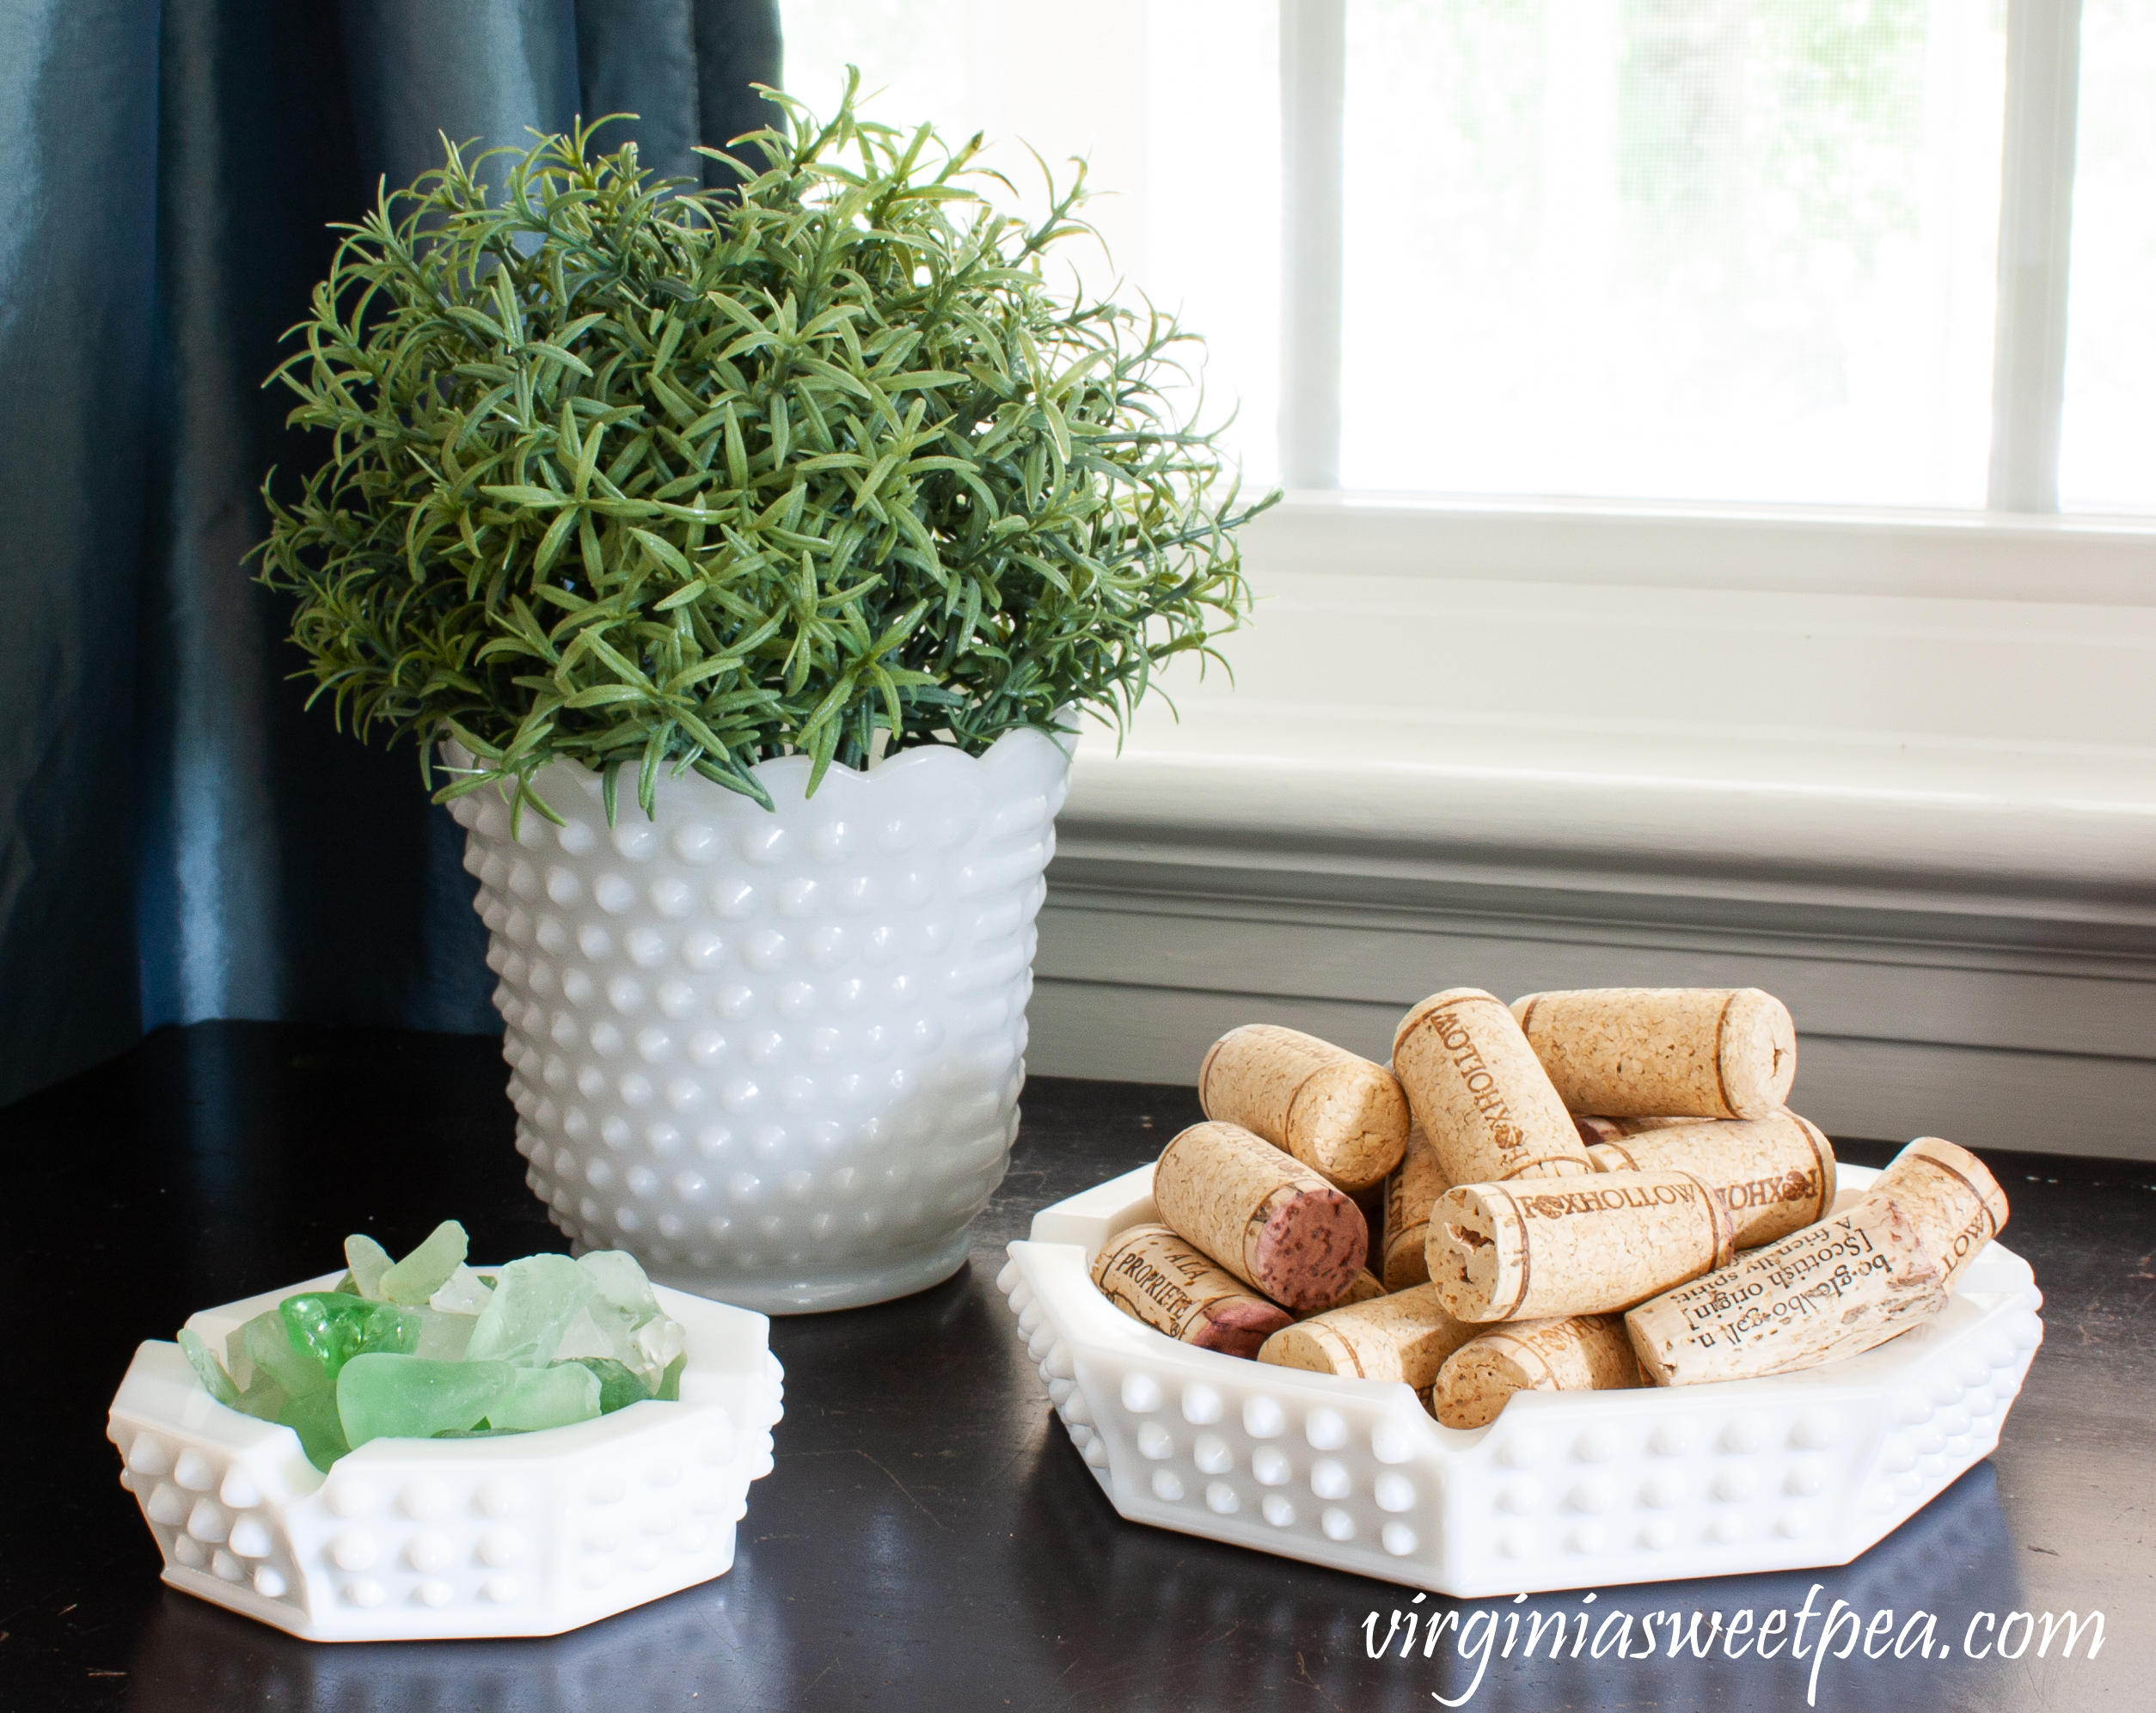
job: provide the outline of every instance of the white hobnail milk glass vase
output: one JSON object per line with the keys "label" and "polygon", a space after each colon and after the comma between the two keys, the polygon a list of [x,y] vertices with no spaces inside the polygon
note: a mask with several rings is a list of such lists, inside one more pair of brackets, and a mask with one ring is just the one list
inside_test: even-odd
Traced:
{"label": "white hobnail milk glass vase", "polygon": [[759,764],[775,811],[694,774],[661,780],[649,818],[623,777],[615,825],[607,825],[598,774],[557,762],[534,781],[562,826],[526,809],[515,832],[501,795],[486,787],[455,802],[487,927],[527,1181],[578,1248],[626,1248],[661,1282],[767,1313],[811,1312],[886,1300],[940,1282],[965,1263],[970,1223],[1001,1178],[1017,1126],[1037,916],[1070,765],[1065,743],[1021,729],[974,758],[951,748],[910,748],[861,773],[834,765],[810,798],[806,756]]}

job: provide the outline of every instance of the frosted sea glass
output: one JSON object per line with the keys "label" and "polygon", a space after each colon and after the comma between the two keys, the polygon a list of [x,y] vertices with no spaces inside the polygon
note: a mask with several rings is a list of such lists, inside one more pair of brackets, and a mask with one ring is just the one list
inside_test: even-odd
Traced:
{"label": "frosted sea glass", "polygon": [[214,1354],[199,1336],[189,1330],[181,1329],[177,1340],[183,1353],[206,1389],[220,1403],[235,1409],[240,1408],[241,1399],[238,1389]]}
{"label": "frosted sea glass", "polygon": [[577,1263],[591,1277],[597,1295],[566,1329],[555,1355],[561,1359],[604,1358],[618,1361],[637,1376],[648,1393],[658,1394],[667,1368],[683,1352],[679,1325],[661,1314],[651,1283],[634,1257],[621,1251],[588,1252]]}
{"label": "frosted sea glass", "polygon": [[492,1284],[468,1265],[459,1265],[429,1300],[428,1306],[436,1312],[476,1316],[491,1299]]}
{"label": "frosted sea glass", "polygon": [[644,1401],[655,1395],[634,1372],[619,1361],[607,1358],[588,1357],[576,1360],[596,1377],[599,1386],[599,1414],[608,1414],[634,1403]]}
{"label": "frosted sea glass", "polygon": [[490,1426],[498,1429],[535,1430],[593,1419],[602,1413],[602,1384],[597,1375],[579,1362],[566,1362],[542,1368],[517,1368],[507,1395],[490,1406],[486,1416]]}
{"label": "frosted sea glass", "polygon": [[450,1221],[441,1222],[420,1245],[381,1276],[381,1290],[389,1301],[412,1307],[424,1306],[465,1262],[468,1251],[468,1236],[459,1222]]}
{"label": "frosted sea glass", "polygon": [[345,1251],[352,1288],[356,1294],[371,1300],[382,1299],[381,1281],[393,1265],[393,1259],[377,1242],[364,1234],[354,1233],[346,1239]]}
{"label": "frosted sea glass", "polygon": [[476,1314],[440,1312],[429,1308],[409,1311],[420,1323],[420,1338],[412,1354],[435,1360],[458,1361],[467,1356],[469,1340],[476,1323]]}
{"label": "frosted sea glass", "polygon": [[285,1398],[322,1390],[328,1385],[328,1373],[321,1362],[294,1347],[280,1312],[270,1310],[240,1326],[228,1338],[228,1366],[244,1398],[259,1396],[272,1400],[266,1411],[245,1404],[248,1411],[274,1420],[276,1409]]}
{"label": "frosted sea glass", "polygon": [[224,1363],[193,1332],[182,1330],[179,1343],[205,1389],[226,1407],[294,1428],[309,1459],[323,1471],[351,1448],[377,1437],[457,1436],[531,1431],[582,1422],[651,1398],[677,1398],[684,1333],[662,1310],[640,1265],[629,1255],[601,1251],[578,1260],[555,1253],[526,1257],[484,1276],[466,1264],[466,1233],[457,1222],[445,1221],[401,1261],[360,1233],[346,1241],[348,1270],[335,1290],[297,1293],[229,1335]]}
{"label": "frosted sea glass", "polygon": [[540,1364],[552,1360],[567,1325],[597,1294],[590,1274],[567,1256],[539,1254],[511,1263],[498,1270],[494,1291],[480,1315],[467,1349],[468,1359]]}
{"label": "frosted sea glass", "polygon": [[372,1354],[353,1357],[337,1381],[337,1406],[346,1439],[354,1446],[378,1437],[427,1437],[447,1430],[473,1428],[511,1392],[518,1373],[509,1364],[492,1361],[437,1361],[414,1355]]}

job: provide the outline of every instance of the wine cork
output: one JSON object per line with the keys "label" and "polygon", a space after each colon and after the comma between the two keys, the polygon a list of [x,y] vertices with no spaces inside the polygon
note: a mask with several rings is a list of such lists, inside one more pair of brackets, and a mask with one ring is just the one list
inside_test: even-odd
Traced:
{"label": "wine cork", "polygon": [[1797,1061],[1794,1024],[1782,1002],[1758,989],[1612,988],[1534,994],[1515,1001],[1513,1013],[1566,1106],[1572,1111],[1611,1117],[1690,1115],[1707,1118],[1766,1117],[1781,1105],[1792,1086]]}
{"label": "wine cork", "polygon": [[1383,1224],[1383,1281],[1387,1291],[1398,1291],[1428,1282],[1425,1245],[1430,1211],[1436,1200],[1450,1186],[1431,1145],[1418,1125],[1411,1128],[1400,1167],[1387,1179]]}
{"label": "wine cork", "polygon": [[1941,1310],[1948,1301],[1942,1268],[1924,1244],[1909,1216],[1892,1196],[1872,1194],[1846,1211],[1738,1257],[1733,1264],[1660,1295],[1630,1310],[1624,1320],[1645,1373],[1655,1384],[1672,1386],[1793,1372],[1862,1352]]}
{"label": "wine cork", "polygon": [[1428,1266],[1432,1284],[1449,1312],[1468,1322],[1553,1318],[1620,1311],[1679,1283],[1728,1264],[1734,1254],[1730,1216],[1706,1184],[1687,1172],[1603,1172],[1594,1178],[1455,1186],[1438,1199],[1429,1219]]}
{"label": "wine cork", "polygon": [[1664,1129],[1687,1127],[1706,1123],[1731,1121],[1705,1120],[1691,1116],[1634,1116],[1618,1117],[1574,1114],[1574,1123],[1583,1141],[1590,1145],[1611,1142]]}
{"label": "wine cork", "polygon": [[1429,1401],[1431,1412],[1443,1426],[1464,1429],[1481,1427],[1494,1420],[1512,1394],[1524,1390],[1564,1391],[1632,1389],[1644,1385],[1640,1369],[1620,1318],[1609,1314],[1518,1323],[1484,1332],[1455,1351],[1442,1366]]}
{"label": "wine cork", "polygon": [[1922,1136],[1905,1147],[1871,1185],[1866,1196],[1890,1196],[1907,1214],[1926,1248],[1940,1264],[1950,1289],[1954,1279],[2008,1221],[2006,1198],[1990,1172],[1974,1154],[1944,1139]]}
{"label": "wine cork", "polygon": [[1207,1117],[1240,1125],[1284,1150],[1351,1195],[1378,1184],[1401,1159],[1410,1121],[1406,1098],[1390,1070],[1319,1038],[1275,1025],[1249,1025],[1233,1031],[1212,1044],[1201,1068],[1198,1094]]}
{"label": "wine cork", "polygon": [[1293,1315],[1292,1319],[1304,1321],[1336,1310],[1386,1296],[1388,1293],[1381,1282],[1366,1268],[1358,1271],[1343,1293],[1326,1307]]}
{"label": "wine cork", "polygon": [[1249,1288],[1163,1224],[1145,1223],[1125,1229],[1100,1251],[1092,1268],[1093,1282],[1124,1312],[1182,1343],[1252,1359],[1268,1337],[1291,1321],[1286,1312]]}
{"label": "wine cork", "polygon": [[1647,1129],[1589,1146],[1589,1153],[1605,1172],[1678,1170],[1689,1172],[1706,1184],[1730,1214],[1738,1251],[1761,1246],[1825,1217],[1836,1194],[1836,1163],[1831,1143],[1817,1128],[1798,1115],[1784,1111],[1762,1119],[1694,1122]]}
{"label": "wine cork", "polygon": [[1289,1309],[1326,1308],[1338,1299],[1368,1257],[1368,1225],[1355,1203],[1309,1168],[1240,1126],[1208,1121],[1187,1129],[1170,1141],[1155,1168],[1153,1195],[1163,1221],[1228,1271]]}
{"label": "wine cork", "polygon": [[1431,1287],[1424,1286],[1333,1309],[1274,1332],[1258,1352],[1259,1361],[1354,1378],[1404,1381],[1419,1392],[1431,1386],[1446,1358],[1480,1329],[1460,1322],[1446,1312]]}
{"label": "wine cork", "polygon": [[1584,1174],[1596,1170],[1569,1114],[1515,1019],[1500,1000],[1479,988],[1455,988],[1432,995],[1409,1011],[1395,1033],[1393,1068],[1446,1177],[1454,1184],[1505,1181],[1512,1178]]}

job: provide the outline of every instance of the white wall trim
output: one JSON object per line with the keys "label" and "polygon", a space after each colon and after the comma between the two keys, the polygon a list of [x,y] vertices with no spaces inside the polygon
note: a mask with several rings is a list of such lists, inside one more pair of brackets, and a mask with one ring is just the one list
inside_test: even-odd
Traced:
{"label": "white wall trim", "polygon": [[1246,566],[1261,590],[1273,576],[1339,569],[1372,577],[1478,578],[1512,582],[2143,606],[2156,603],[2156,517],[1538,498],[1457,497],[1363,492],[1294,492],[1244,534]]}

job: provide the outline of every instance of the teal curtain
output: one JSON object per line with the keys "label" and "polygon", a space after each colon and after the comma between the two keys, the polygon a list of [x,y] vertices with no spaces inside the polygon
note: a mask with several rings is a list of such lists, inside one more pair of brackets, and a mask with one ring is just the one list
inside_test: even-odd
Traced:
{"label": "teal curtain", "polygon": [[722,183],[726,169],[691,152],[761,126],[774,112],[750,87],[781,78],[776,0],[0,0],[0,1104],[113,1054],[158,1024],[229,1016],[493,1032],[489,976],[454,824],[425,801],[412,751],[364,748],[336,732],[326,708],[306,712],[282,605],[254,585],[240,561],[264,527],[257,489],[271,464],[297,469],[310,450],[283,427],[286,398],[261,386],[335,241],[327,229],[439,160],[439,137],[518,144],[583,114],[630,112],[642,159],[657,169]]}

